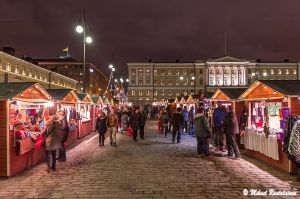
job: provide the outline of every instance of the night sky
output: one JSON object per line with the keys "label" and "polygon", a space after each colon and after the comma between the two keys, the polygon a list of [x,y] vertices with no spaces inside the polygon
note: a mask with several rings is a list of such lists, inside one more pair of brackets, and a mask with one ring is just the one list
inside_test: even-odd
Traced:
{"label": "night sky", "polygon": [[80,61],[82,57],[82,39],[75,31],[75,27],[85,8],[87,13],[87,22],[91,34],[94,38],[94,43],[87,48],[87,60],[92,62],[98,67],[108,72],[107,66],[113,61],[119,76],[125,77],[127,73],[126,62],[146,62],[150,59],[156,62],[173,62],[177,59],[188,62],[202,59],[223,57],[224,53],[224,33],[227,32],[227,54],[238,58],[280,61],[287,58],[300,61],[300,0],[209,0],[205,1],[199,0],[84,0],[51,0],[47,1],[35,0],[0,0],[0,46],[11,46],[15,48],[17,56],[26,55],[35,58],[56,58],[63,54],[62,49],[69,45],[71,55]]}

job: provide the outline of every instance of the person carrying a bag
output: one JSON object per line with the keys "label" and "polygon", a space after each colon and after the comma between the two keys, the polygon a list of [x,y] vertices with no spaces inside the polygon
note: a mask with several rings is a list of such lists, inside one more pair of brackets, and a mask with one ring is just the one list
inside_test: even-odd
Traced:
{"label": "person carrying a bag", "polygon": [[46,154],[46,160],[48,168],[47,171],[48,172],[52,171],[50,170],[56,171],[56,151],[60,149],[61,147],[61,139],[59,135],[60,127],[61,125],[56,115],[52,116],[51,116],[49,120],[45,122],[45,128],[42,133],[42,134],[44,138],[43,144],[45,148]]}
{"label": "person carrying a bag", "polygon": [[211,129],[210,129],[207,117],[204,114],[204,110],[201,106],[197,111],[197,114],[196,114],[194,119],[195,131],[197,139],[197,149],[198,155],[201,155],[201,157],[209,157],[209,144],[208,139],[211,138]]}

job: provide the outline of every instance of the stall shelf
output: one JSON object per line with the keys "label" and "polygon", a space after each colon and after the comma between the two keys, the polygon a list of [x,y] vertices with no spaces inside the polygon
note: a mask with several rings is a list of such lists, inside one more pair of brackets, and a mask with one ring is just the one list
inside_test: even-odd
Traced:
{"label": "stall shelf", "polygon": [[79,93],[77,94],[80,102],[78,103],[79,119],[80,119],[78,123],[79,123],[79,132],[78,137],[81,138],[91,133],[94,129],[93,125],[94,125],[95,116],[94,111],[94,105],[92,100],[89,94],[85,93]]}
{"label": "stall shelf", "polygon": [[50,115],[55,115],[58,110],[62,110],[65,112],[69,127],[68,139],[67,140],[65,144],[66,148],[67,147],[75,143],[78,139],[78,132],[79,128],[78,127],[79,116],[78,107],[77,102],[78,104],[79,99],[75,91],[71,89],[47,89],[47,91],[54,100],[54,103],[52,107],[49,107],[49,111]]}
{"label": "stall shelf", "polygon": [[0,176],[6,177],[15,175],[31,167],[44,159],[45,156],[43,148],[36,148],[34,143],[40,138],[43,125],[43,118],[48,117],[48,107],[53,99],[42,86],[37,83],[29,82],[15,82],[13,83],[0,83],[0,146]]}
{"label": "stall shelf", "polygon": [[248,114],[249,114],[247,127],[243,139],[247,154],[253,156],[270,164],[291,173],[295,173],[295,168],[291,161],[288,159],[286,154],[282,152],[283,144],[283,139],[285,135],[285,127],[282,125],[289,114],[300,115],[300,106],[299,102],[300,88],[300,80],[261,80],[253,83],[238,99],[246,101],[246,104],[248,108]]}

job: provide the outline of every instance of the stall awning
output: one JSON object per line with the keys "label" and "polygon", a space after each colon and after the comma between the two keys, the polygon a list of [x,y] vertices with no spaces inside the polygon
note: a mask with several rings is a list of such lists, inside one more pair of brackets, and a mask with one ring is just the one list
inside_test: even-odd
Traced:
{"label": "stall awning", "polygon": [[79,97],[80,102],[89,103],[93,103],[93,101],[90,96],[89,94],[85,93],[77,93],[78,99]]}
{"label": "stall awning", "polygon": [[40,84],[33,82],[12,82],[10,83],[0,83],[0,100],[14,99],[17,100],[29,102],[41,102],[39,103],[48,102],[49,100],[53,100],[53,99],[49,94]]}
{"label": "stall awning", "polygon": [[61,101],[71,103],[76,103],[79,99],[74,90],[70,89],[47,89],[47,91],[53,99],[57,101]]}
{"label": "stall awning", "polygon": [[221,88],[217,90],[216,90],[214,94],[211,98],[211,100],[217,100],[224,101],[224,100],[228,101],[233,100],[237,100],[240,95],[244,93],[247,89],[245,88]]}
{"label": "stall awning", "polygon": [[100,98],[100,97],[96,95],[92,95],[94,96],[91,96],[91,98],[94,104],[98,104],[98,102]]}
{"label": "stall awning", "polygon": [[300,80],[261,80],[253,83],[253,84],[238,98],[242,100],[261,99],[275,99],[284,98],[287,96],[300,96]]}

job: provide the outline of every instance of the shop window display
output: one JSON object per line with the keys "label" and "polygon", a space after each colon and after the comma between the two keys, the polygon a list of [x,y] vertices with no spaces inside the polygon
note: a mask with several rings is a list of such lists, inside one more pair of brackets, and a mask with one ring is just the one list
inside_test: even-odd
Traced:
{"label": "shop window display", "polygon": [[41,132],[44,127],[45,113],[45,105],[38,105],[18,101],[11,103],[10,107],[14,112],[14,123],[13,121],[14,133],[16,153],[19,155],[23,154],[34,148],[34,144],[41,139]]}

